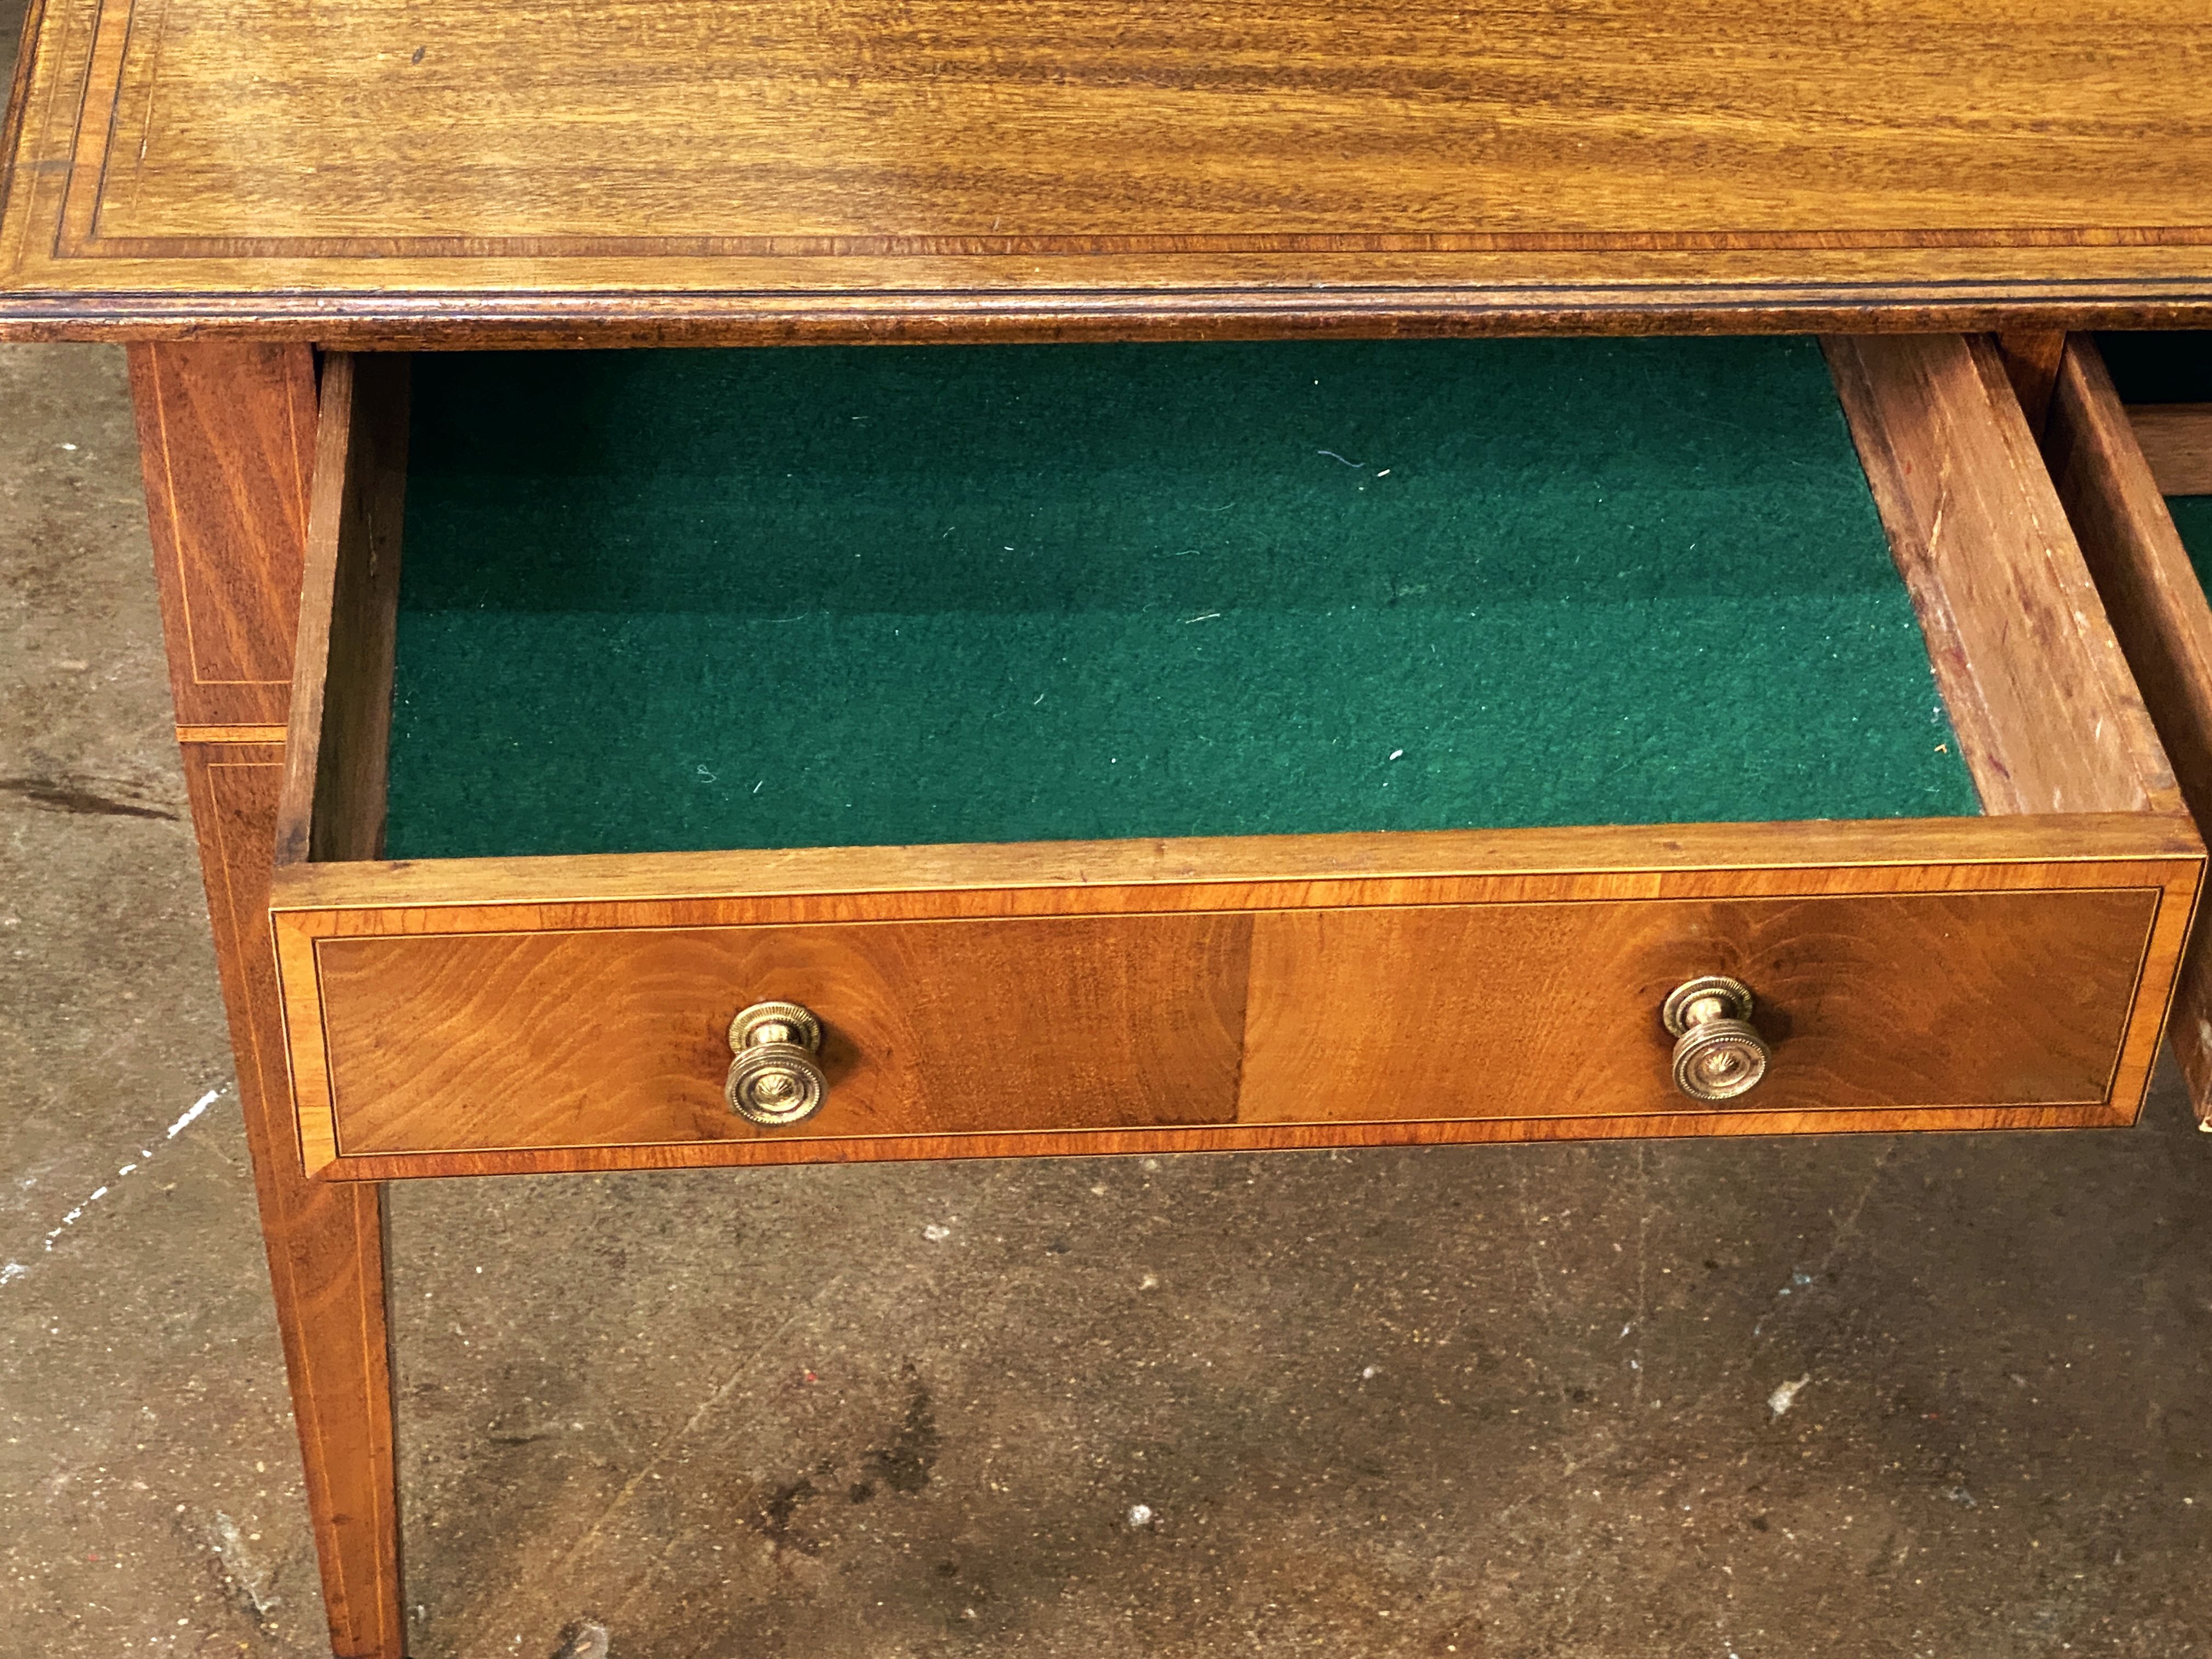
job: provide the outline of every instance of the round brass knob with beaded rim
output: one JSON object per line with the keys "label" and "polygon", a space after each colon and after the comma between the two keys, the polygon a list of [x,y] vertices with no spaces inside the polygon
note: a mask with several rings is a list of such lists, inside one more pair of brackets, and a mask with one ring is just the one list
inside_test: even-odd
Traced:
{"label": "round brass knob with beaded rim", "polygon": [[818,1109],[826,1095],[828,1079],[817,1057],[822,1040],[821,1024],[809,1010],[793,1002],[766,1001],[747,1006],[733,1018],[728,1035],[734,1057],[726,1084],[726,1097],[732,1110],[751,1121],[769,1127],[786,1126],[805,1119]]}
{"label": "round brass knob with beaded rim", "polygon": [[1754,1000],[1751,990],[1739,981],[1722,975],[1706,975],[1690,980],[1673,989],[1663,1003],[1661,1016],[1668,1031],[1677,1038],[1672,1058],[1672,1079],[1682,1093],[1699,1101],[1716,1102],[1738,1097],[1755,1087],[1765,1077],[1771,1054],[1769,1045],[1750,1022]]}

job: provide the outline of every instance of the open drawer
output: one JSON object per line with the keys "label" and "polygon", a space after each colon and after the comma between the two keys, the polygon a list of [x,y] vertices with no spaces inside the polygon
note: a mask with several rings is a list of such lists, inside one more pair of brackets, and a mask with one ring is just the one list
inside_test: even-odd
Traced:
{"label": "open drawer", "polygon": [[2115,1124],[2133,1120],[2154,1060],[2204,858],[2001,366],[1984,343],[1939,337],[1839,340],[1484,341],[425,356],[404,357],[328,358],[272,921],[304,1160],[327,1178],[996,1154],[1304,1146],[1542,1137]]}
{"label": "open drawer", "polygon": [[[2173,765],[2181,792],[2200,824],[2212,820],[2212,610],[2205,588],[2212,576],[2212,333],[2075,337],[2068,342],[2045,440],[2052,472],[2115,630]],[[2197,942],[2182,969],[2175,1005],[2175,1047],[2201,1123],[2212,1127],[2212,952]]]}

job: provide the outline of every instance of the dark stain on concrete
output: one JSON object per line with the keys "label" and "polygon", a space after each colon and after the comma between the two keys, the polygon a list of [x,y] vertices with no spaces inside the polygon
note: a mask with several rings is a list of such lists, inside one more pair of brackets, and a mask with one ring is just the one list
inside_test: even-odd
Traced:
{"label": "dark stain on concrete", "polygon": [[921,1380],[915,1366],[909,1362],[902,1372],[908,1392],[904,1418],[889,1445],[871,1450],[870,1460],[884,1482],[896,1492],[918,1493],[928,1486],[941,1443],[931,1393]]}
{"label": "dark stain on concrete", "polygon": [[64,812],[82,815],[125,817],[173,821],[179,816],[172,811],[121,801],[58,780],[33,778],[0,778],[0,792],[19,795],[33,803]]}
{"label": "dark stain on concrete", "polygon": [[818,1553],[819,1544],[794,1529],[800,1506],[819,1493],[811,1479],[802,1477],[797,1480],[775,1486],[759,1510],[759,1528],[778,1551],[791,1547],[810,1555]]}

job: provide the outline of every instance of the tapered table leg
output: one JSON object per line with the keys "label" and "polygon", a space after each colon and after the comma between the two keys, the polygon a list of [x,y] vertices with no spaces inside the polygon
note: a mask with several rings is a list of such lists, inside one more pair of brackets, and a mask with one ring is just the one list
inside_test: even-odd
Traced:
{"label": "tapered table leg", "polygon": [[209,343],[133,347],[131,365],[180,744],[203,866],[335,1654],[341,1659],[403,1659],[396,1486],[385,1296],[380,1188],[311,1182],[303,1176],[290,1104],[266,915],[314,439],[314,364],[308,347]]}

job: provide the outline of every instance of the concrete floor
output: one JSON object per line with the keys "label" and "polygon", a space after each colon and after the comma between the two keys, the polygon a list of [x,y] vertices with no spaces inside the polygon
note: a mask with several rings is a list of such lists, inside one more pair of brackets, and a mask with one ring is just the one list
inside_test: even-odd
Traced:
{"label": "concrete floor", "polygon": [[[931,1659],[968,1653],[1146,1659],[1235,1653],[1377,1656],[2171,1656],[2211,1651],[2212,1421],[2203,1398],[2212,1279],[2202,1235],[2212,1162],[2169,1073],[2134,1132],[1567,1146],[865,1168],[410,1184],[391,1206],[410,1618],[416,1659],[549,1658],[575,1620],[601,1621],[615,1659]],[[0,348],[0,1656],[320,1655],[319,1604],[169,714],[120,355],[106,348]]]}

